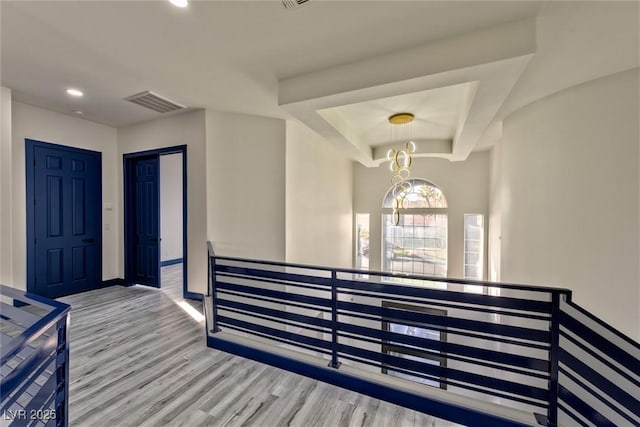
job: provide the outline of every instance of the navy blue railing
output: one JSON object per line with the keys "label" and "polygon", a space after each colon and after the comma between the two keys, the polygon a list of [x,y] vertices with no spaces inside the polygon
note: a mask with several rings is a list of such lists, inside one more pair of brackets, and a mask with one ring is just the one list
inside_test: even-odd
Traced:
{"label": "navy blue railing", "polygon": [[592,423],[599,426],[640,426],[640,346],[635,342],[572,302],[563,302],[560,307],[559,384],[558,392],[559,396],[560,422],[565,425],[588,425]]}
{"label": "navy blue railing", "polygon": [[0,388],[2,425],[27,426],[68,426],[69,357],[68,332],[70,307],[68,305],[0,285],[0,337],[1,349]]}
{"label": "navy blue railing", "polygon": [[[570,301],[571,293],[564,289],[370,272],[216,256],[209,244],[209,294],[208,345],[284,368],[456,422],[469,425],[585,425],[585,421],[601,425],[606,418],[616,425],[639,425],[638,344],[622,338],[599,323],[597,329],[588,315],[574,315],[571,310],[583,311]],[[624,388],[616,389],[617,379],[595,378],[592,372],[603,372],[598,364],[607,364],[607,375],[618,375],[625,379]],[[584,351],[593,353],[587,364],[566,346],[569,339]],[[601,401],[609,410],[586,411],[595,400]],[[292,356],[291,349],[302,352],[303,356]]]}

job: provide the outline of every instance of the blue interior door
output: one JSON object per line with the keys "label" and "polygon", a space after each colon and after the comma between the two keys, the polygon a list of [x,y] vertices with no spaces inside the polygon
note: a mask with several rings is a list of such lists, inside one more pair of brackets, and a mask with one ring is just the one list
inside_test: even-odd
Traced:
{"label": "blue interior door", "polygon": [[28,185],[32,186],[26,203],[34,203],[27,211],[33,228],[29,230],[29,264],[28,279],[30,288],[34,287],[37,294],[49,297],[56,297],[97,288],[101,285],[101,160],[100,153],[27,140],[27,158],[33,161],[28,171]]}
{"label": "blue interior door", "polygon": [[159,156],[136,160],[134,166],[135,179],[134,210],[134,232],[135,240],[134,281],[138,284],[160,287],[160,275],[159,246],[160,242],[159,201]]}

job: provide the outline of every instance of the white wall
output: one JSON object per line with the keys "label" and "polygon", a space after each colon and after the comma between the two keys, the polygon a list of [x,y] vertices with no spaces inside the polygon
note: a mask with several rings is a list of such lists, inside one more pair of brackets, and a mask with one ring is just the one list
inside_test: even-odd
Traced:
{"label": "white wall", "polygon": [[490,152],[489,212],[488,229],[487,237],[488,243],[488,253],[487,278],[488,280],[497,282],[501,281],[501,234],[502,196],[501,155],[501,148],[500,144],[496,144]]}
{"label": "white wall", "polygon": [[639,190],[640,184],[639,113],[639,74],[637,69],[595,80],[560,92],[521,109],[506,119],[495,165],[501,185],[493,190],[500,202],[492,206],[492,214],[501,217],[501,280],[505,281],[568,287],[573,290],[576,302],[635,339],[640,339],[640,311]]}
{"label": "white wall", "polygon": [[12,192],[12,142],[11,138],[12,132],[12,102],[11,90],[4,87],[0,87],[0,284],[4,284],[8,285],[12,283],[12,264],[13,260],[12,235],[12,214],[11,210]]}
{"label": "white wall", "polygon": [[[206,202],[207,196],[206,189],[205,118],[205,110],[196,110],[118,129],[117,133],[118,141],[118,155],[119,161],[117,165],[118,199],[120,204],[119,215],[123,218],[123,189],[122,158],[123,154],[187,144],[187,237],[188,241],[187,254],[188,291],[202,293],[206,292],[207,272],[206,227]],[[120,277],[124,277],[124,252],[121,245],[119,249],[120,271]],[[123,235],[123,224],[120,224],[119,233]]]}
{"label": "white wall", "polygon": [[332,145],[297,121],[287,121],[286,130],[286,262],[352,268],[353,248],[352,240],[353,169],[352,163]]}
{"label": "white wall", "polygon": [[[102,152],[103,204],[111,203],[114,210],[103,210],[103,248],[103,280],[119,277],[117,252],[121,241],[119,230],[120,222],[117,209],[119,203],[116,174],[116,150],[117,142],[115,129],[107,126],[76,118],[20,103],[12,102],[12,186],[13,190],[10,200],[12,219],[12,242],[13,268],[11,285],[20,289],[26,289],[26,211],[25,176],[25,139],[31,139]],[[107,225],[110,229],[106,230]]]}
{"label": "white wall", "polygon": [[183,180],[182,153],[173,154],[160,156],[160,186],[161,248],[161,261],[166,261],[180,259],[183,257],[183,232],[182,228],[183,220],[183,208],[182,204],[183,196]]}
{"label": "white wall", "polygon": [[285,124],[284,120],[237,114],[206,111],[207,144],[207,214],[208,218],[207,235],[218,255],[283,261],[285,257]]}
{"label": "white wall", "polygon": [[[484,214],[486,222],[488,212],[489,152],[472,153],[464,162],[453,162],[437,158],[415,158],[411,170],[411,177],[426,179],[440,188],[445,195],[448,205],[448,277],[463,277],[464,213]],[[381,224],[383,199],[390,186],[391,173],[386,162],[376,168],[367,168],[359,164],[354,165],[354,213],[370,213],[370,270],[381,270]]]}

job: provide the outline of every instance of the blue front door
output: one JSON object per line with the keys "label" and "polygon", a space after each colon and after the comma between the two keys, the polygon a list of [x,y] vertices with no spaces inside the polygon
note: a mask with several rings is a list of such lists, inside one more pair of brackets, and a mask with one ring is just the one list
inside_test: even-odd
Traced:
{"label": "blue front door", "polygon": [[28,266],[28,290],[47,297],[56,297],[97,288],[101,285],[101,262],[102,256],[101,239],[101,153],[27,140],[27,172]]}
{"label": "blue front door", "polygon": [[151,158],[137,159],[134,164],[135,184],[135,191],[133,207],[135,220],[133,224],[133,230],[135,246],[134,253],[135,259],[133,263],[135,267],[133,276],[135,284],[142,284],[156,287],[160,287],[159,238],[160,231],[159,212],[159,159],[157,155]]}

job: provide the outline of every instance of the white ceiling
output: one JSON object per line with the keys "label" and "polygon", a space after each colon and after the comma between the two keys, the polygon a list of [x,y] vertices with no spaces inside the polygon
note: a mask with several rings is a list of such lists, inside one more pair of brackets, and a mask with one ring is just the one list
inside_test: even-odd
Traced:
{"label": "white ceiling", "polygon": [[[127,96],[147,89],[193,108],[205,108],[280,118],[298,118],[364,164],[376,164],[376,147],[392,143],[383,123],[391,110],[414,110],[417,118],[413,136],[418,140],[447,142],[423,151],[460,161],[473,150],[490,146],[487,130],[518,108],[554,92],[597,77],[638,66],[638,2],[415,1],[313,1],[295,10],[285,10],[279,1],[192,1],[186,9],[175,8],[167,1],[5,1],[0,1],[1,27],[1,84],[12,89],[15,100],[68,114],[81,109],[88,120],[118,127],[162,116],[122,100]],[[74,86],[86,92],[82,99],[70,99],[63,91]],[[318,111],[334,116],[332,126]]]}
{"label": "white ceiling", "polygon": [[[468,107],[468,94],[472,86],[471,82],[456,85],[358,103],[319,110],[319,114],[335,127],[340,127],[340,122],[331,123],[338,117],[343,121],[350,124],[350,129],[358,139],[365,141],[372,147],[378,147],[393,142],[397,143],[409,139],[413,139],[413,135],[428,135],[433,139],[453,139],[457,129],[459,120]],[[389,116],[402,111],[412,112],[415,120],[405,126],[391,126],[388,120]]]}

